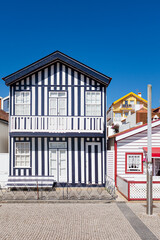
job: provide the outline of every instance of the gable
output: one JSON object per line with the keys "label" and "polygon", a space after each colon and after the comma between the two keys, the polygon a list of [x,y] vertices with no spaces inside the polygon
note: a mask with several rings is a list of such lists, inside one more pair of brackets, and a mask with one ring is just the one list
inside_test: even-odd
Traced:
{"label": "gable", "polygon": [[[147,146],[148,142],[148,136],[147,138],[148,133],[146,128],[145,130],[141,132],[137,132],[136,134],[132,135],[128,136],[130,137],[124,138],[122,139],[117,142],[117,146],[124,147],[125,149],[128,148],[133,150],[133,147],[137,149],[137,151],[142,151],[143,147]],[[152,127],[152,146],[160,147],[160,125],[156,125],[158,126]]]}
{"label": "gable", "polygon": [[76,71],[72,68],[71,68],[66,65],[61,63],[62,62],[57,61],[51,65],[46,67],[45,68],[35,72],[35,73],[31,74],[27,77],[22,78],[11,84],[14,88],[14,91],[18,90],[30,90],[34,86],[39,86],[46,87],[46,86],[51,90],[64,90],[68,89],[68,87],[81,87],[83,86],[86,90],[93,91],[91,90],[101,91],[104,86],[105,88],[105,85],[100,83],[96,81],[92,78],[87,77],[86,75],[82,74],[78,71]]}
{"label": "gable", "polygon": [[58,51],[55,52],[39,60],[12,74],[3,78],[2,78],[8,86],[32,74],[47,67],[56,62],[59,62],[66,65],[71,68],[95,80],[96,81],[105,85],[108,86],[112,78],[109,77],[95,70],[64,54]]}
{"label": "gable", "polygon": [[[131,129],[126,130],[123,132],[121,132],[112,136],[110,136],[110,138],[115,137],[116,141],[120,141],[119,140],[127,138],[131,136],[137,135],[137,134],[142,132],[147,131],[148,126],[149,125],[145,124],[137,127],[135,127]],[[158,120],[153,122],[152,123],[152,129],[156,127],[159,127],[160,125],[160,120]]]}
{"label": "gable", "polygon": [[139,100],[140,101],[147,103],[147,100],[144,99],[132,92],[129,93],[121,98],[117,100],[112,104],[116,105],[114,104],[119,104],[126,100],[130,100],[129,99],[131,100],[131,98],[135,99],[135,98]]}

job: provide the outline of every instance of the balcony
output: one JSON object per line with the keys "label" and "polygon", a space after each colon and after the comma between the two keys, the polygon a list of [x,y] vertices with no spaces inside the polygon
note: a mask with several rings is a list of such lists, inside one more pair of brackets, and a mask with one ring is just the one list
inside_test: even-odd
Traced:
{"label": "balcony", "polygon": [[121,104],[120,108],[129,109],[135,109],[135,105],[133,104]]}
{"label": "balcony", "polygon": [[57,117],[49,116],[11,116],[10,119],[10,132],[13,133],[21,132],[34,133],[65,133],[103,133],[104,129],[104,118],[102,117],[63,117],[55,116]]}

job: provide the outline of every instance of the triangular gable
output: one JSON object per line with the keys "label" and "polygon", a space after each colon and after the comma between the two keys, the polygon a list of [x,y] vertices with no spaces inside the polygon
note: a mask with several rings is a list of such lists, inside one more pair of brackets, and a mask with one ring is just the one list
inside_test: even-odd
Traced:
{"label": "triangular gable", "polygon": [[121,98],[117,100],[114,102],[112,103],[115,104],[119,102],[132,95],[136,98],[146,103],[147,103],[147,100],[146,100],[132,92],[129,93]]}
{"label": "triangular gable", "polygon": [[93,69],[66,55],[58,51],[56,51],[51,54],[37,61],[14,73],[3,78],[1,78],[5,81],[6,85],[10,85],[15,82],[27,76],[32,73],[41,69],[55,62],[59,61],[65,64],[86,75],[99,82],[108,86],[112,78],[109,77]]}
{"label": "triangular gable", "polygon": [[[111,136],[108,137],[111,138],[115,138],[116,141],[118,141],[125,138],[129,137],[133,135],[144,131],[147,130],[148,126],[147,124],[142,124],[144,125],[137,126],[123,131],[119,133],[115,134]],[[152,128],[157,126],[160,125],[160,120],[155,120],[157,121],[153,121],[152,124]]]}

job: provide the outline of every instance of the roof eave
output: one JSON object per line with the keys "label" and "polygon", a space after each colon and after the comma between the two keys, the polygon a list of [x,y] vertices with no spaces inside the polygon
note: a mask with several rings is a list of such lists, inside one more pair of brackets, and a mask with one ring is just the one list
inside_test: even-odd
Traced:
{"label": "roof eave", "polygon": [[[112,135],[107,138],[115,138],[117,141],[117,137],[124,135],[122,136],[125,136],[120,139],[120,140],[124,138],[126,138],[125,134],[131,134],[129,133],[136,131],[134,130],[138,130],[140,132],[145,130],[143,129],[144,127],[147,128],[147,123],[143,124],[139,126],[136,126],[132,128],[128,129],[113,135]],[[154,127],[154,125],[160,125],[160,121],[159,119],[155,121],[152,121],[152,127]]]}

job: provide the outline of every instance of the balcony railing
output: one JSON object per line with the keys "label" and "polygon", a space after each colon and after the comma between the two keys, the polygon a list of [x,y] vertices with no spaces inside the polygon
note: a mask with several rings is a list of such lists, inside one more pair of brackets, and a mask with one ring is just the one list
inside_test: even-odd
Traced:
{"label": "balcony railing", "polygon": [[134,109],[135,107],[135,105],[133,104],[121,104],[121,108],[130,108]]}
{"label": "balcony railing", "polygon": [[55,116],[57,117],[49,116],[11,116],[10,120],[10,132],[44,132],[55,133],[60,132],[58,133],[73,132],[88,132],[103,133],[104,129],[104,122],[103,117],[63,117]]}

